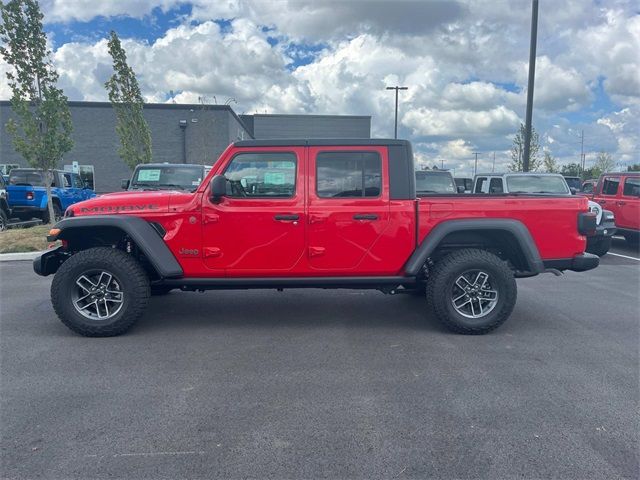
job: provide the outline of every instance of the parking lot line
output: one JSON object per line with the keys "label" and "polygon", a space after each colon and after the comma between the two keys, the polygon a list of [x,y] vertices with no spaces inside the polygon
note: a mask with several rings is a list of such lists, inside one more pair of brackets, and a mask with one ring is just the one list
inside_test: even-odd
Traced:
{"label": "parking lot line", "polygon": [[635,261],[640,261],[640,258],[633,257],[615,253],[611,252],[609,252],[606,254],[628,259],[637,260]]}

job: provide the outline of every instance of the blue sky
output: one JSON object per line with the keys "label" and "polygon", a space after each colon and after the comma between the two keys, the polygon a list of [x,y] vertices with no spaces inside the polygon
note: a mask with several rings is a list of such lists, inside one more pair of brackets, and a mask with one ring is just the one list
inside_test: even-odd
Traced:
{"label": "blue sky", "polygon": [[[442,162],[462,173],[469,171],[474,151],[482,151],[480,168],[489,169],[495,151],[499,169],[507,166],[511,139],[524,117],[526,90],[530,11],[529,0],[461,1],[428,0],[387,2],[367,0],[344,2],[300,0],[229,0],[224,2],[165,0],[113,0],[106,2],[82,0],[42,0],[45,22],[62,87],[72,100],[107,100],[103,85],[111,70],[105,39],[112,28],[119,33],[148,102],[190,102],[235,99],[234,108],[240,112],[343,114],[372,115],[372,135],[388,136],[393,134],[393,95],[384,86],[402,84],[410,88],[401,95],[399,136],[413,140],[418,159],[430,165]],[[597,1],[566,0],[561,10],[541,4],[534,111],[534,122],[544,145],[562,164],[579,159],[579,134],[584,129],[588,164],[601,149],[611,153],[620,168],[638,162],[640,97],[640,17],[636,4],[625,0]],[[0,97],[8,98],[8,86],[0,84]],[[0,62],[0,74],[9,68]]]}

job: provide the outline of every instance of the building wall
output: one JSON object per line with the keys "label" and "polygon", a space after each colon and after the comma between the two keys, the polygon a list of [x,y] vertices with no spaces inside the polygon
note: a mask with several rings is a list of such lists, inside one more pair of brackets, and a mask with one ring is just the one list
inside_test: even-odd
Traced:
{"label": "building wall", "polygon": [[311,115],[278,115],[258,114],[253,116],[253,136],[257,139],[313,138],[370,138],[371,122],[371,116]]}

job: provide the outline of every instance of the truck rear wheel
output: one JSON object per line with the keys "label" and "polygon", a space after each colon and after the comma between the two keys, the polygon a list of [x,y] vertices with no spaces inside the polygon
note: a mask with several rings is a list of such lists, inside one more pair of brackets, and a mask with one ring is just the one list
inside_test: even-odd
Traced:
{"label": "truck rear wheel", "polygon": [[84,336],[97,337],[115,336],[126,332],[134,325],[144,312],[150,295],[149,280],[144,270],[136,260],[122,251],[112,248],[100,247],[86,250],[75,254],[61,265],[53,280],[51,288],[51,297],[54,310],[62,322],[73,331]]}
{"label": "truck rear wheel", "polygon": [[466,334],[484,334],[498,327],[508,319],[515,305],[517,294],[517,287],[513,273],[506,263],[495,255],[487,251],[478,249],[463,249],[449,254],[436,263],[429,276],[427,283],[427,299],[433,306],[436,315],[441,322],[450,329],[456,332]]}
{"label": "truck rear wheel", "polygon": [[44,224],[53,223],[54,223],[61,219],[62,217],[62,212],[60,206],[57,202],[54,201],[53,205],[54,217],[53,222],[51,222],[51,221],[48,208],[47,208],[42,212],[41,217],[42,220]]}

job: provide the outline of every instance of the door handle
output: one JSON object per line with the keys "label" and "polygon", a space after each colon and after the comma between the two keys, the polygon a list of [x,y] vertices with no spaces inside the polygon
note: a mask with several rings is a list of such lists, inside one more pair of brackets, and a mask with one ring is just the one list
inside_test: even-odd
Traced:
{"label": "door handle", "polygon": [[616,203],[620,206],[622,206],[626,204],[626,202],[624,201],[620,201]]}
{"label": "door handle", "polygon": [[604,205],[606,204],[606,200],[602,200],[598,202],[600,205]]}
{"label": "door handle", "polygon": [[277,221],[295,221],[299,220],[299,215],[295,214],[278,214],[273,217]]}
{"label": "door handle", "polygon": [[378,215],[374,214],[355,214],[353,217],[354,220],[376,220],[378,219]]}

